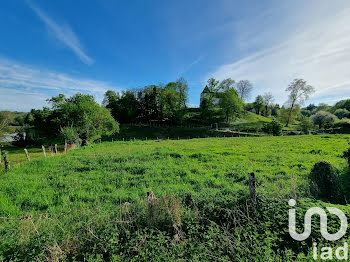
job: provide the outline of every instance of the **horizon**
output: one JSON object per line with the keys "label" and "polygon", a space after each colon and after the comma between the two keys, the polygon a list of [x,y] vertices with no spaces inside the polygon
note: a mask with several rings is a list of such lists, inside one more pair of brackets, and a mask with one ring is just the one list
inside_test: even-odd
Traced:
{"label": "horizon", "polygon": [[326,103],[330,105],[350,96],[350,28],[344,26],[350,22],[350,1],[336,1],[330,6],[327,1],[307,1],[282,2],[274,1],[234,3],[230,1],[202,1],[167,3],[161,1],[124,3],[108,1],[73,2],[66,0],[58,2],[48,2],[41,0],[4,2],[0,12],[0,32],[2,36],[0,47],[0,111],[5,110],[24,112],[46,106],[45,100],[60,93],[70,96],[77,92],[92,94],[100,104],[106,90],[118,91],[144,87],[151,84],[168,83],[184,76],[189,86],[189,106],[198,106],[200,95],[208,79],[212,77],[221,80],[229,77],[237,82],[244,79],[251,81],[254,87],[249,103],[257,96],[270,91],[281,106],[287,99],[286,87],[295,78],[303,78],[317,91],[306,103]]}

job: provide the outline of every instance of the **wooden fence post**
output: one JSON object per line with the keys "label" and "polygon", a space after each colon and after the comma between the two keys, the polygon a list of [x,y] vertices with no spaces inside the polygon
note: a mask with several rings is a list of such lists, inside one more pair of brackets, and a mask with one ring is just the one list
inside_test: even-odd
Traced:
{"label": "wooden fence post", "polygon": [[0,165],[2,161],[2,153],[0,148]]}
{"label": "wooden fence post", "polygon": [[58,154],[58,148],[56,143],[55,146],[55,154]]}
{"label": "wooden fence post", "polygon": [[7,152],[4,152],[4,156],[3,154],[4,160],[5,170],[8,171],[10,170],[10,162],[9,161]]}
{"label": "wooden fence post", "polygon": [[44,157],[48,156],[46,154],[46,151],[44,145],[42,145],[42,148],[44,156]]}
{"label": "wooden fence post", "polygon": [[178,135],[178,139],[179,141],[179,137]]}
{"label": "wooden fence post", "polygon": [[155,206],[156,198],[153,193],[154,192],[151,191],[147,192],[148,211],[148,215],[149,223],[152,223],[154,214],[154,210]]}
{"label": "wooden fence post", "polygon": [[249,182],[250,196],[253,203],[256,204],[256,184],[255,173],[251,172],[253,173],[249,173]]}
{"label": "wooden fence post", "polygon": [[67,153],[67,142],[65,141],[64,149],[64,153]]}
{"label": "wooden fence post", "polygon": [[26,155],[27,160],[30,161],[30,157],[28,152],[27,149],[24,149],[24,151]]}

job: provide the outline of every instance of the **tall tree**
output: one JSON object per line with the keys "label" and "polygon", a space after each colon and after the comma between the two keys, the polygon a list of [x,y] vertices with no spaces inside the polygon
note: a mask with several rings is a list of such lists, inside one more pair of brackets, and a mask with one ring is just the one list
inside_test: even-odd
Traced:
{"label": "tall tree", "polygon": [[244,100],[248,99],[253,88],[253,87],[249,80],[240,80],[237,84],[237,91],[240,98]]}
{"label": "tall tree", "polygon": [[265,116],[268,116],[269,106],[271,106],[274,100],[274,98],[271,92],[266,92],[268,93],[264,93],[263,98],[263,99],[265,106]]}
{"label": "tall tree", "polygon": [[229,125],[230,120],[235,117],[239,116],[243,109],[243,103],[242,99],[239,98],[237,92],[234,88],[230,88],[221,94],[221,97],[219,103],[220,108],[222,109],[225,115],[226,121]]}
{"label": "tall tree", "polygon": [[260,95],[258,95],[255,100],[254,105],[255,111],[256,109],[256,114],[260,115],[264,107],[264,100],[262,96]]}
{"label": "tall tree", "polygon": [[289,94],[287,103],[289,108],[289,112],[288,119],[286,125],[287,128],[290,122],[290,118],[294,107],[299,104],[299,105],[304,103],[304,101],[308,99],[310,95],[314,92],[314,88],[310,85],[308,85],[306,81],[302,79],[294,79],[286,89],[286,92],[289,92]]}

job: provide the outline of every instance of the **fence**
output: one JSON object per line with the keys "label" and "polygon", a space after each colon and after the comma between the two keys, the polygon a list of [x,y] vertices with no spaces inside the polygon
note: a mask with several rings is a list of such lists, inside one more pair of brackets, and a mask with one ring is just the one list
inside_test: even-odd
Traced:
{"label": "fence", "polygon": [[26,148],[23,149],[22,153],[18,150],[19,151],[12,152],[6,151],[1,148],[0,149],[0,171],[2,168],[1,169],[2,165],[5,171],[9,171],[11,168],[11,162],[12,162],[16,165],[17,165],[25,161],[29,161],[28,162],[32,160],[32,156],[33,154],[35,159],[36,159],[44,157],[45,158],[51,156],[55,156],[55,155],[67,153],[67,151],[77,148],[75,147],[77,146],[65,143],[64,145],[58,146],[57,144],[48,146],[46,148],[43,144],[41,148],[42,149],[36,148],[31,150],[31,152]]}

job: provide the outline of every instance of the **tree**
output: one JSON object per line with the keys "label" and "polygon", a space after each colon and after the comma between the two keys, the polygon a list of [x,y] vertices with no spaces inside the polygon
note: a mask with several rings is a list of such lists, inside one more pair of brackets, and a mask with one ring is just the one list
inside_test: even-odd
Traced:
{"label": "tree", "polygon": [[334,115],[338,117],[339,119],[348,118],[350,117],[350,111],[349,111],[346,109],[337,109],[334,113]]}
{"label": "tree", "polygon": [[338,109],[348,109],[346,110],[350,111],[350,99],[345,99],[347,100],[342,100],[338,102],[334,105],[333,110],[334,111]]}
{"label": "tree", "polygon": [[8,131],[9,133],[9,125],[11,120],[7,112],[0,112],[0,141],[5,136]]}
{"label": "tree", "polygon": [[220,108],[223,110],[226,120],[228,124],[232,118],[239,116],[243,109],[243,103],[242,99],[239,98],[237,92],[234,88],[231,88],[222,93],[219,103]]}
{"label": "tree", "polygon": [[306,81],[302,79],[294,79],[291,83],[286,89],[286,91],[290,93],[289,94],[287,103],[289,107],[289,114],[288,119],[286,125],[286,127],[288,127],[293,109],[297,104],[303,104],[305,100],[307,100],[309,97],[314,91],[314,87],[310,86],[312,85],[307,85]]}
{"label": "tree", "polygon": [[248,99],[253,88],[252,84],[248,81],[250,80],[240,80],[237,84],[237,91],[240,98],[244,100]]}
{"label": "tree", "polygon": [[265,106],[265,116],[269,116],[268,115],[269,106],[271,106],[274,100],[274,98],[271,92],[266,92],[268,93],[264,93],[263,98],[263,99]]}
{"label": "tree", "polygon": [[99,138],[103,135],[110,135],[118,131],[119,127],[117,122],[112,117],[109,110],[95,102],[93,96],[78,93],[73,96],[68,98],[63,95],[59,95],[48,100],[51,104],[51,108],[44,108],[41,110],[32,110],[33,121],[34,129],[50,138],[54,138],[60,134],[63,138],[67,138],[69,139],[73,137],[79,138],[82,143],[86,144]]}
{"label": "tree", "polygon": [[179,95],[178,96],[178,100],[179,108],[184,109],[187,107],[188,91],[188,85],[187,81],[183,78],[181,76],[176,82],[176,91],[177,91]]}
{"label": "tree", "polygon": [[286,124],[289,120],[289,124],[293,124],[296,119],[300,114],[300,107],[299,105],[296,105],[291,112],[290,109],[291,108],[287,108],[283,106],[282,107],[279,111],[278,116],[278,120],[279,118],[280,122],[286,125]]}
{"label": "tree", "polygon": [[256,109],[256,114],[260,115],[261,112],[264,107],[264,100],[262,96],[260,95],[258,95],[255,100],[254,105],[255,111]]}
{"label": "tree", "polygon": [[324,111],[320,111],[310,117],[310,119],[313,123],[314,125],[318,125],[319,129],[320,129],[323,127],[328,127],[337,120],[337,117],[334,115],[328,112]]}
{"label": "tree", "polygon": [[228,78],[223,80],[222,80],[219,85],[218,89],[224,91],[224,92],[234,88],[235,81],[230,78]]}
{"label": "tree", "polygon": [[302,130],[305,134],[309,134],[310,132],[311,127],[312,129],[312,124],[310,118],[306,116],[302,115],[300,121],[300,125],[302,129]]}

